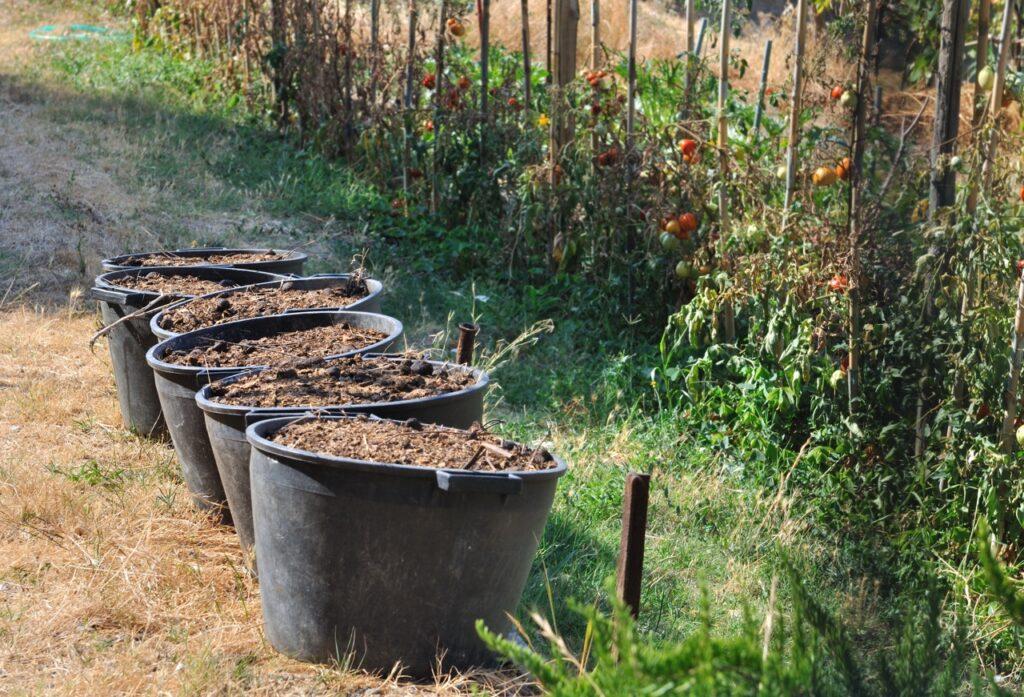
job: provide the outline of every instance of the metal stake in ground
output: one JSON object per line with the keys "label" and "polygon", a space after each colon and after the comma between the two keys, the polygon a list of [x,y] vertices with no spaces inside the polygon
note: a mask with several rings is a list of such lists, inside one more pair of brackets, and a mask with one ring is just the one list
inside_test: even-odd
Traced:
{"label": "metal stake in ground", "polygon": [[459,326],[459,336],[456,354],[456,362],[463,365],[471,365],[473,357],[475,338],[479,331],[479,325],[471,323],[461,323]]}
{"label": "metal stake in ground", "polygon": [[650,474],[630,473],[626,478],[620,551],[618,562],[616,591],[618,598],[628,606],[634,619],[639,615],[644,552],[648,513]]}

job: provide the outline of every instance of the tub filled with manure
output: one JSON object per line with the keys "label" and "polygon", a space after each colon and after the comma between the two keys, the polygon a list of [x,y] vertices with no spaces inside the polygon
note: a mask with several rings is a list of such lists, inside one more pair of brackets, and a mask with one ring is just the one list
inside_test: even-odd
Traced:
{"label": "tub filled with manure", "polygon": [[224,266],[263,271],[280,274],[301,274],[308,257],[305,253],[292,250],[208,247],[161,251],[137,252],[122,255],[102,260],[103,271],[109,271],[160,266],[178,266],[182,267],[207,266]]}
{"label": "tub filled with manure", "polygon": [[151,321],[151,330],[160,340],[205,327],[243,319],[293,312],[316,310],[347,310],[379,313],[382,288],[380,281],[351,274],[335,274],[274,281],[247,286],[243,289],[224,289],[170,305],[154,315]]}
{"label": "tub filled with manure", "polygon": [[440,660],[443,669],[490,665],[494,660],[476,634],[476,620],[501,633],[512,631],[510,616],[517,607],[565,465],[546,450],[511,442],[476,427],[465,430],[358,415],[286,417],[260,421],[249,426],[255,553],[260,567],[260,587],[267,638],[280,652],[306,661],[330,661],[350,648],[353,660],[365,669],[388,671],[398,662],[413,676],[429,676]]}

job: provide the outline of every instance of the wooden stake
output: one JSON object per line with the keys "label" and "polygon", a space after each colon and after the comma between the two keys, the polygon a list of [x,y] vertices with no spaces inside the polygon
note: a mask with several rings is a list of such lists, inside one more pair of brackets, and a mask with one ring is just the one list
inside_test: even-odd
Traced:
{"label": "wooden stake", "polygon": [[794,52],[794,72],[790,106],[789,140],[787,150],[786,187],[784,205],[787,215],[794,201],[796,184],[797,158],[797,149],[801,135],[800,126],[801,104],[803,77],[803,63],[806,46],[807,0],[798,0],[796,24],[796,40]]}
{"label": "wooden stake", "polygon": [[[728,271],[731,267],[727,244],[730,231],[730,217],[728,191],[729,175],[729,153],[727,107],[729,84],[728,79],[729,67],[731,24],[731,0],[722,0],[722,8],[720,38],[720,52],[717,131],[720,182],[718,198],[719,218],[718,254],[724,269]],[[735,324],[734,309],[731,301],[724,301],[721,318],[725,341],[732,344],[735,340]]]}
{"label": "wooden stake", "polygon": [[772,40],[767,40],[765,46],[761,77],[759,88],[753,127],[753,140],[756,142],[759,138],[759,132],[763,114],[765,96],[769,72],[772,48]]}
{"label": "wooden stake", "polygon": [[646,474],[630,473],[627,477],[625,487],[621,538],[616,578],[616,592],[619,600],[628,606],[634,619],[638,618],[642,589],[642,581],[645,540],[648,518],[650,475]]}
{"label": "wooden stake", "polygon": [[937,82],[936,108],[931,151],[932,167],[929,194],[929,220],[934,221],[939,210],[955,204],[956,170],[948,166],[949,157],[954,153],[959,130],[963,56],[967,25],[967,12],[968,0],[945,0],[941,22],[941,38]]}
{"label": "wooden stake", "polygon": [[877,0],[867,0],[867,12],[862,47],[858,65],[857,94],[853,132],[853,152],[849,199],[850,274],[852,282],[849,293],[848,370],[848,409],[851,419],[855,413],[855,403],[860,394],[861,322],[861,288],[863,284],[860,256],[860,243],[863,232],[862,203],[863,160],[866,143],[866,119],[867,105],[864,97],[870,85],[869,68],[875,44],[875,21],[877,9]]}

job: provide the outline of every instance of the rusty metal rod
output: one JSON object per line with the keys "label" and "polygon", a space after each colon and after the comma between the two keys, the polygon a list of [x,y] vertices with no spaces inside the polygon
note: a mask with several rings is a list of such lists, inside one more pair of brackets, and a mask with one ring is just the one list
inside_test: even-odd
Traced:
{"label": "rusty metal rod", "polygon": [[470,323],[460,323],[459,328],[459,336],[456,354],[456,362],[463,365],[471,365],[473,357],[475,338],[479,331],[479,325]]}
{"label": "rusty metal rod", "polygon": [[648,513],[650,474],[630,473],[626,477],[623,511],[622,531],[617,569],[616,591],[618,598],[628,606],[634,619],[639,615],[642,581],[643,563]]}

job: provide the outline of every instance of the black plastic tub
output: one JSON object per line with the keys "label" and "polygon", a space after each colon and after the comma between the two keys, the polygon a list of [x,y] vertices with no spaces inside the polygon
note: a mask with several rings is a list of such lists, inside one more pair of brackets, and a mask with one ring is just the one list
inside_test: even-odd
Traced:
{"label": "black plastic tub", "polygon": [[[273,287],[289,283],[294,288],[309,290],[316,290],[343,285],[351,278],[351,274],[325,274],[315,276],[279,280],[256,284],[250,287]],[[297,308],[286,312],[332,311],[343,310],[377,313],[381,311],[381,294],[384,288],[379,281],[372,279],[365,279],[369,291],[368,295],[347,306],[341,307]],[[155,337],[160,341],[178,334],[160,327],[163,313],[189,301],[184,300],[167,306],[151,318],[150,327]],[[226,289],[226,290],[208,294],[207,297],[230,296],[240,289]]]}
{"label": "black plastic tub", "polygon": [[[253,547],[252,509],[249,468],[250,460],[250,447],[246,437],[246,428],[257,421],[289,415],[296,416],[314,410],[320,413],[364,413],[399,420],[414,418],[426,423],[432,423],[464,429],[482,420],[484,396],[489,385],[489,375],[483,371],[459,365],[430,361],[434,366],[470,372],[477,379],[474,384],[461,390],[425,398],[386,402],[338,405],[313,403],[292,407],[256,407],[225,404],[210,399],[211,386],[205,385],[196,395],[196,402],[204,414],[207,433],[241,545],[248,555]],[[241,378],[240,374],[223,380],[228,383]],[[406,360],[398,357],[380,357],[384,360]]]}
{"label": "black plastic tub", "polygon": [[402,336],[403,326],[398,320],[383,315],[348,311],[330,312],[325,311],[276,315],[242,320],[200,329],[170,338],[153,346],[145,356],[153,375],[157,394],[186,484],[197,506],[201,509],[219,511],[226,523],[230,518],[225,493],[207,433],[203,414],[195,399],[197,391],[206,384],[259,366],[241,366],[206,368],[178,365],[162,360],[169,351],[197,346],[209,340],[223,339],[236,341],[241,339],[271,336],[284,332],[346,322],[358,327],[375,329],[387,333],[385,339],[360,349],[339,353],[335,357],[385,351]]}
{"label": "black plastic tub", "polygon": [[[91,291],[91,296],[99,301],[102,320],[105,327],[117,323],[106,335],[109,348],[120,408],[124,423],[136,433],[154,437],[164,437],[166,432],[154,383],[152,371],[147,364],[145,357],[147,350],[158,341],[150,329],[150,316],[146,314],[119,322],[122,318],[140,311],[159,299],[159,294],[128,289],[118,285],[119,280],[153,272],[166,276],[189,275],[212,280],[230,282],[243,285],[284,279],[280,275],[265,272],[224,267],[148,267],[143,269],[134,269],[109,272],[98,276]],[[168,298],[167,303],[174,302],[177,298]],[[158,312],[159,306],[151,311]]]}
{"label": "black plastic tub", "polygon": [[161,256],[170,255],[192,259],[202,260],[215,255],[276,252],[282,255],[280,259],[234,263],[227,261],[205,263],[200,261],[187,267],[194,268],[201,266],[228,266],[236,268],[264,271],[277,274],[301,274],[309,255],[293,250],[283,250],[259,248],[239,248],[205,247],[173,250],[140,252],[121,255],[106,259],[101,262],[103,271],[146,268],[132,261],[159,255]]}
{"label": "black plastic tub", "polygon": [[491,630],[507,635],[513,630],[509,617],[519,601],[553,501],[558,479],[566,472],[562,460],[549,470],[490,473],[364,462],[298,450],[269,441],[267,437],[295,419],[287,417],[257,422],[246,430],[252,449],[251,471],[255,544],[266,633],[271,644],[282,653],[305,661],[328,662],[351,652],[354,663],[365,669],[387,672],[398,662],[414,677],[429,676],[443,654],[442,669],[493,665],[494,658],[476,635],[475,622],[481,618]]}

